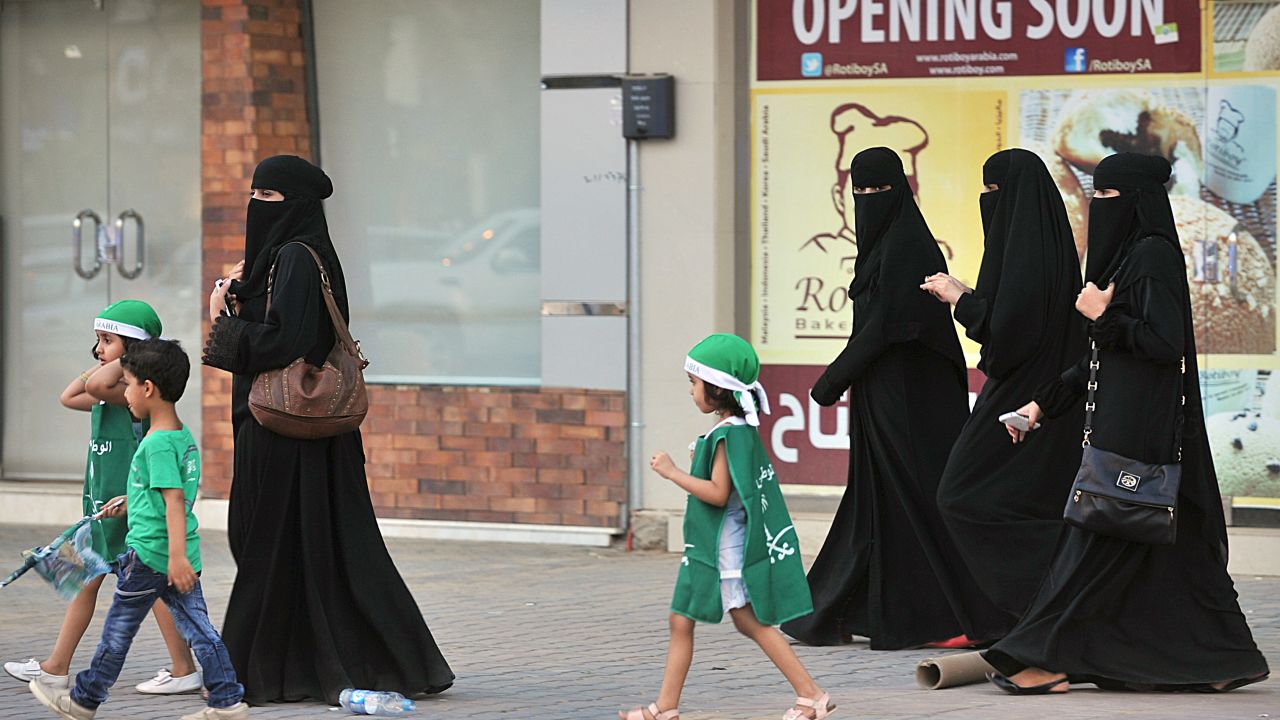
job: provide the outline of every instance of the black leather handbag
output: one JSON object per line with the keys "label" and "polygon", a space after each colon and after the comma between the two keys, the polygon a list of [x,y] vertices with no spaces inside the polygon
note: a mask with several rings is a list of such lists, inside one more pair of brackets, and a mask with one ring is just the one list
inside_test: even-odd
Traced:
{"label": "black leather handbag", "polygon": [[[1071,525],[1100,534],[1133,542],[1157,545],[1173,544],[1176,536],[1176,508],[1181,475],[1181,418],[1176,424],[1175,434],[1179,443],[1178,462],[1169,464],[1154,464],[1132,459],[1094,447],[1090,443],[1099,365],[1097,344],[1092,344],[1084,433],[1082,461],[1064,511],[1064,520]],[[1185,357],[1182,362],[1183,383],[1185,388]],[[1185,392],[1181,402],[1185,406]]]}

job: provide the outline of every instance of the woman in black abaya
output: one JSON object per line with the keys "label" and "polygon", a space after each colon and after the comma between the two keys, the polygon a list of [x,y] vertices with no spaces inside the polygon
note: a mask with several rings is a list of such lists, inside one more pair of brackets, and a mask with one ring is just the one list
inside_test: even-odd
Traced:
{"label": "woman in black abaya", "polygon": [[1010,629],[1032,601],[1063,529],[1062,507],[1080,461],[1082,406],[1030,433],[1022,444],[1013,444],[998,417],[1025,404],[1036,388],[1074,363],[1087,348],[1084,319],[1073,308],[1082,283],[1073,237],[1061,196],[1041,158],[1025,149],[1008,149],[992,155],[983,167],[984,192],[979,199],[986,243],[975,290],[970,291],[945,273],[933,276],[922,286],[941,300],[955,305],[955,317],[982,348],[978,367],[988,378],[949,458],[939,486],[937,502],[954,541],[983,591],[1005,614],[1005,630]]}
{"label": "woman in black abaya", "polygon": [[[301,242],[320,254],[340,312],[349,318],[344,276],[328,231],[320,201],[333,193],[329,178],[317,167],[294,155],[264,159],[255,170],[247,216],[245,258],[228,289],[237,312],[232,317],[220,313],[228,287],[216,288],[210,299],[212,329],[204,353],[204,364],[232,372],[234,462],[229,511],[229,543],[238,568],[222,632],[248,703],[315,699],[336,705],[340,691],[347,687],[395,690],[410,695],[439,692],[451,686],[454,678],[387,551],[375,519],[366,480],[361,436],[358,430],[327,439],[303,440],[284,437],[262,427],[248,410],[248,393],[256,373],[284,366],[300,357],[321,365],[336,339],[323,299],[320,270]],[[273,263],[277,264],[269,312],[267,308],[267,279]]]}
{"label": "woman in black abaya", "polygon": [[947,536],[936,506],[937,483],[949,452],[968,412],[966,366],[949,312],[918,287],[925,276],[946,271],[946,263],[911,194],[897,153],[881,146],[860,152],[852,161],[849,184],[853,186],[858,254],[850,295],[854,309],[854,329],[847,346],[816,383],[810,394],[820,405],[831,406],[848,390],[850,409],[850,460],[848,486],[822,549],[808,575],[815,613],[782,625],[783,632],[811,645],[830,645],[848,641],[851,635],[869,636],[872,649],[897,649],[948,640],[963,634],[976,641],[993,639],[1000,628],[1000,614],[976,587]]}
{"label": "woman in black abaya", "polygon": [[[1178,496],[1176,541],[1171,545],[1138,544],[1072,527],[1066,530],[1035,600],[1017,626],[985,654],[989,663],[999,671],[992,681],[1012,694],[1064,693],[1072,682],[1093,683],[1106,688],[1221,691],[1264,679],[1269,672],[1241,612],[1227,566],[1227,538],[1218,487],[1204,426],[1186,270],[1166,189],[1171,170],[1164,158],[1125,153],[1105,158],[1095,170],[1085,285],[1075,306],[1093,322],[1091,334],[1099,349],[1098,383],[1091,444],[1102,449],[1150,463],[1176,463],[1179,453],[1177,428],[1181,426],[1181,482]],[[1040,388],[1022,413],[1053,417],[1084,401],[1088,358]]]}

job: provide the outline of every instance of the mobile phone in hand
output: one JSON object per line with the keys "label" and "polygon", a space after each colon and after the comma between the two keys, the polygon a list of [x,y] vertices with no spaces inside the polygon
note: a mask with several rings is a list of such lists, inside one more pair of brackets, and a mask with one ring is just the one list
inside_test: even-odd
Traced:
{"label": "mobile phone in hand", "polygon": [[[220,315],[229,317],[234,315],[227,301],[227,296],[223,295],[223,306],[220,310]],[[215,281],[215,288],[220,288],[229,281],[220,278]]]}
{"label": "mobile phone in hand", "polygon": [[1039,428],[1041,423],[1031,425],[1027,417],[1016,412],[1012,411],[1004,414],[999,417],[999,421],[1015,429],[1025,432]]}

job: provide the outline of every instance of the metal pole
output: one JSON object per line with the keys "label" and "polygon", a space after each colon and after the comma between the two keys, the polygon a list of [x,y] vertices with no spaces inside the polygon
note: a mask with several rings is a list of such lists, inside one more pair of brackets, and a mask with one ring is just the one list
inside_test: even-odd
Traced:
{"label": "metal pole", "polygon": [[622,513],[626,527],[631,528],[631,512],[642,508],[645,461],[642,452],[643,421],[641,397],[641,344],[639,214],[641,188],[638,159],[638,140],[628,140],[628,226],[627,231],[628,253],[628,370],[627,391],[628,435],[627,448],[629,464],[628,483],[628,499]]}

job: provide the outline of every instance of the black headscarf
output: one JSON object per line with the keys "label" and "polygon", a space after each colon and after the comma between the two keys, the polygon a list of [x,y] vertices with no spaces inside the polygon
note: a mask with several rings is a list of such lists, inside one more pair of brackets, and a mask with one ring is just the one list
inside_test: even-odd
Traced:
{"label": "black headscarf", "polygon": [[[1089,209],[1088,250],[1085,279],[1104,288],[1112,281],[1137,241],[1148,236],[1161,236],[1181,253],[1174,219],[1166,188],[1173,168],[1164,157],[1129,153],[1119,153],[1103,159],[1095,170],[1093,184],[1094,189],[1112,189],[1120,191],[1119,197],[1091,199]],[[1126,273],[1123,282],[1130,282],[1138,277],[1132,273]]]}
{"label": "black headscarf", "polygon": [[242,280],[232,286],[231,291],[240,302],[265,295],[270,269],[280,249],[290,242],[301,242],[313,248],[320,256],[328,274],[335,299],[344,316],[349,315],[344,273],[330,237],[321,201],[333,194],[333,187],[329,178],[320,168],[297,156],[277,155],[261,161],[255,170],[251,188],[276,190],[286,199],[276,202],[250,199],[247,212],[245,252],[245,272]]}
{"label": "black headscarf", "polygon": [[999,189],[981,194],[979,201],[985,235],[984,251],[974,292],[991,303],[989,342],[984,343],[979,367],[990,376],[1000,378],[1028,359],[1052,337],[1056,346],[1075,333],[1066,325],[1077,320],[1072,304],[1081,284],[1073,236],[1062,198],[1044,162],[1034,153],[1017,147],[993,154],[983,166],[983,184],[997,185]]}
{"label": "black headscarf", "polygon": [[883,315],[885,337],[891,342],[918,341],[964,369],[965,362],[948,309],[918,287],[926,276],[947,270],[946,262],[913,197],[898,154],[887,147],[874,147],[860,152],[852,159],[849,178],[851,187],[891,187],[885,192],[853,195],[858,253],[850,295],[855,301],[855,313],[863,312],[857,304],[863,292],[874,289],[878,308]]}

